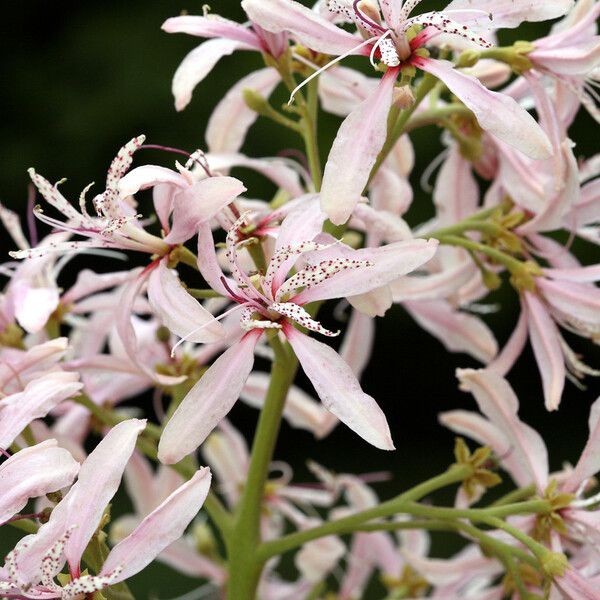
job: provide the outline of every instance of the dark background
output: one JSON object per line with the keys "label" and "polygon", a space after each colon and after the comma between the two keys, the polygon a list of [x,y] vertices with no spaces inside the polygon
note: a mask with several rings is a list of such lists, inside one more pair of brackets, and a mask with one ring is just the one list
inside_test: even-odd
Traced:
{"label": "dark background", "polygon": [[[191,104],[181,113],[175,112],[169,86],[178,62],[201,40],[185,35],[168,35],[160,30],[161,22],[183,10],[200,15],[203,2],[147,0],[51,3],[33,0],[26,3],[14,2],[3,5],[2,34],[0,148],[0,202],[25,214],[28,179],[26,169],[32,165],[52,182],[68,176],[62,192],[76,201],[80,190],[93,180],[101,187],[108,164],[122,143],[143,132],[150,142],[192,150],[203,146],[204,129],[210,112],[228,88],[262,61],[256,53],[238,53],[224,59],[195,91]],[[437,425],[436,413],[458,407],[474,408],[473,400],[456,389],[454,368],[477,365],[469,357],[447,353],[439,342],[424,332],[398,307],[394,307],[384,321],[378,321],[375,352],[363,379],[363,388],[380,402],[388,418],[398,450],[388,454],[372,448],[341,425],[326,441],[315,442],[309,434],[284,427],[275,458],[291,463],[300,481],[308,475],[303,462],[309,457],[337,471],[390,471],[393,480],[376,486],[383,498],[436,474],[452,462],[453,435]],[[589,389],[581,392],[568,382],[559,412],[549,415],[544,409],[539,375],[529,347],[509,376],[521,400],[521,416],[543,434],[549,446],[553,469],[576,459],[586,437],[589,406],[598,395],[598,382],[588,379]],[[439,131],[431,127],[413,134],[418,160],[414,173],[415,201],[408,218],[413,226],[431,215],[431,196],[418,188],[419,174],[441,150]],[[194,587],[196,583],[174,576],[163,566],[153,566],[131,582],[136,597],[170,598]],[[251,131],[243,150],[251,156],[267,156],[299,144],[293,135],[261,120]],[[485,317],[503,344],[516,322],[518,307],[515,293],[507,286],[491,299],[502,304],[502,312]],[[597,129],[589,117],[581,116],[572,132],[579,156],[589,156],[597,151]],[[238,0],[215,0],[212,11],[239,21],[245,20]],[[234,422],[250,435],[256,420],[256,412],[238,405],[231,414]],[[340,119],[323,115],[321,146],[324,159]],[[587,342],[569,337],[575,349],[582,351],[591,367],[600,367],[599,352]],[[255,198],[273,191],[261,179],[240,171],[237,175],[243,178]],[[85,264],[104,270],[114,268],[109,259],[77,258],[66,277]],[[173,166],[172,156],[145,150],[138,160]],[[11,547],[16,533],[3,527],[0,531],[0,555]],[[597,248],[577,244],[585,263],[599,260]],[[534,39],[545,27],[529,25],[521,30],[521,38]],[[1,234],[3,257],[11,247],[6,235]],[[447,552],[451,545],[437,544],[441,552]],[[444,3],[423,2],[424,9]],[[124,499],[115,512],[127,510]]]}

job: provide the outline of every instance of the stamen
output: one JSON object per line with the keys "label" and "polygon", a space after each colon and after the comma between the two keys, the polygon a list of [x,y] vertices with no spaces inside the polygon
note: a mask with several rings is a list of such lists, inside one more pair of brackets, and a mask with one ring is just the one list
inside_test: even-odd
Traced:
{"label": "stamen", "polygon": [[382,33],[386,31],[384,27],[372,20],[363,12],[362,12],[358,6],[362,0],[354,0],[353,5],[353,9],[357,19],[360,21],[364,29],[371,30],[380,31]]}
{"label": "stamen", "polygon": [[313,79],[348,56],[353,55],[358,50],[377,40],[379,36],[374,37],[366,40],[350,50],[332,60],[312,74],[297,86],[292,92],[288,101],[288,105],[292,104],[295,96],[298,92],[301,89]]}
{"label": "stamen", "polygon": [[178,154],[184,156],[188,159],[184,167],[188,170],[191,166],[191,163],[196,163],[202,168],[208,177],[212,177],[213,176],[208,165],[208,163],[205,158],[205,153],[200,150],[196,150],[193,154],[177,148],[155,144],[145,144],[139,148],[142,149],[155,149]]}

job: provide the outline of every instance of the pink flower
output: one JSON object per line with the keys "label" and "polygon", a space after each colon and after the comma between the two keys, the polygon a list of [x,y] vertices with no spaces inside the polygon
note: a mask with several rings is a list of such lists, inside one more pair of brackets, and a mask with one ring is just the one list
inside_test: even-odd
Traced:
{"label": "pink flower", "polygon": [[[284,220],[265,273],[260,276],[257,289],[253,280],[240,267],[237,246],[246,217],[240,218],[227,234],[227,255],[233,279],[226,278],[218,265],[209,234],[199,233],[199,269],[213,289],[234,301],[242,312],[239,324],[245,332],[239,343],[233,346],[219,358],[188,394],[166,426],[159,447],[161,461],[169,463],[176,462],[198,446],[235,403],[252,368],[254,348],[264,330],[279,330],[285,335],[325,406],[352,429],[376,447],[388,449],[393,447],[385,417],[373,399],[364,393],[350,368],[333,349],[297,331],[295,324],[331,337],[338,334],[326,329],[306,312],[303,305],[314,301],[355,296],[382,286],[421,265],[433,256],[437,243],[420,240],[398,243],[375,249],[354,250],[342,244],[329,243],[329,238],[314,242],[321,229],[325,215],[302,205]],[[300,257],[305,259],[305,266],[286,281],[286,275]]]}
{"label": "pink flower", "polygon": [[[535,158],[544,158],[553,153],[549,141],[532,117],[510,97],[487,90],[478,80],[455,69],[450,62],[428,58],[420,49],[433,38],[443,32],[485,46],[490,45],[482,36],[472,31],[471,27],[490,28],[490,16],[494,27],[512,26],[518,14],[518,22],[526,18],[525,2],[499,5],[497,15],[494,7],[483,0],[487,10],[480,10],[478,2],[469,2],[469,10],[453,9],[452,2],[447,11],[426,13],[412,18],[408,16],[420,1],[407,2],[404,6],[386,2],[380,4],[383,20],[378,9],[370,5],[369,11],[359,3],[346,0],[332,1],[327,6],[353,23],[369,39],[342,54],[338,51],[339,43],[331,23],[292,0],[244,0],[243,5],[250,18],[273,33],[289,32],[310,48],[320,52],[345,55],[363,50],[368,44],[372,60],[376,55],[388,69],[377,89],[342,123],[331,150],[324,174],[321,196],[322,208],[336,225],[346,222],[360,197],[387,135],[387,116],[393,100],[394,85],[402,67],[414,66],[430,73],[444,82],[448,88],[472,110],[482,128],[523,152]],[[414,25],[425,27],[416,37],[409,39],[406,32]],[[545,18],[533,11],[531,19]]]}
{"label": "pink flower", "polygon": [[[142,570],[163,550],[182,535],[185,528],[198,512],[209,490],[211,474],[207,468],[200,469],[192,479],[178,488],[144,519],[129,536],[112,549],[98,575],[81,575],[80,562],[83,553],[99,525],[108,503],[118,489],[123,471],[134,449],[137,437],[145,426],[145,421],[131,419],[116,426],[107,434],[81,466],[77,481],[63,499],[54,508],[48,522],[41,526],[37,533],[25,536],[7,556],[0,589],[9,595],[26,595],[37,594],[36,597],[72,600],[85,593],[91,593],[124,580]],[[54,580],[67,560],[72,581],[60,587]]]}

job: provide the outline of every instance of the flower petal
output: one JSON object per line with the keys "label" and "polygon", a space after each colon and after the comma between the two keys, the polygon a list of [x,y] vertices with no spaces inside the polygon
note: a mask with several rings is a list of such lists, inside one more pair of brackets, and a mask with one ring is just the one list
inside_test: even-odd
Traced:
{"label": "flower petal", "polygon": [[354,110],[344,121],[338,131],[334,141],[325,167],[321,192],[321,207],[333,223],[338,225],[346,222],[360,199],[378,155],[386,139],[388,114],[392,101],[392,92],[399,69],[389,69],[373,93]]}
{"label": "flower petal", "polygon": [[121,567],[123,567],[115,581],[122,581],[141,571],[172,543],[181,538],[186,528],[196,515],[202,506],[210,489],[211,475],[209,468],[205,467],[197,471],[192,478],[177,489],[158,507],[143,520],[130,535],[114,547],[107,558],[102,568],[100,575],[107,575]]}
{"label": "flower petal", "polygon": [[476,78],[456,70],[449,61],[428,59],[417,57],[412,60],[414,65],[430,73],[441,80],[475,115],[481,127],[509,145],[514,147],[534,159],[544,159],[552,155],[552,146],[547,136],[532,116],[526,111],[512,98],[506,95],[488,90]]}
{"label": "flower petal", "polygon": [[306,374],[314,386],[319,397],[327,409],[335,415],[351,429],[377,448],[388,450],[394,449],[388,425],[385,416],[373,398],[364,393],[351,369],[342,359],[337,352],[330,347],[301,333],[287,323],[284,327],[285,334]]}
{"label": "flower petal", "polygon": [[531,343],[541,376],[544,390],[545,405],[548,410],[556,410],[560,404],[565,378],[565,368],[563,355],[560,343],[560,335],[557,327],[540,300],[533,294],[525,292],[524,297],[528,315],[528,327]]}
{"label": "flower petal", "polygon": [[229,39],[213,39],[203,43],[189,53],[180,64],[174,76],[172,84],[172,92],[175,99],[175,108],[179,111],[183,110],[191,100],[193,90],[210,72],[220,59],[231,54],[237,50],[250,49],[255,49],[248,44]]}
{"label": "flower petal", "polygon": [[0,524],[9,519],[25,507],[30,498],[38,498],[48,493],[57,491],[71,484],[79,471],[79,464],[66,449],[57,447],[57,440],[47,440],[39,444],[21,450],[0,465]]}
{"label": "flower petal", "polygon": [[159,443],[158,454],[160,461],[166,464],[176,463],[199,446],[216,426],[229,412],[240,395],[243,386],[252,368],[254,361],[254,349],[262,331],[253,330],[244,335],[241,340],[220,356],[188,393],[165,427]]}
{"label": "flower petal", "polygon": [[[153,309],[164,325],[171,331],[180,337],[196,343],[212,343],[221,340],[225,334],[223,327],[208,311],[183,288],[179,280],[162,260],[159,265],[150,276],[148,288],[148,296]],[[193,330],[197,332],[190,335]]]}
{"label": "flower petal", "polygon": [[261,45],[257,35],[249,28],[232,21],[216,15],[201,16],[187,15],[177,17],[173,17],[166,20],[161,27],[166,33],[184,33],[200,37],[211,38],[224,38],[230,40],[235,40],[246,44],[252,46],[259,51],[261,50]]}
{"label": "flower petal", "polygon": [[198,233],[199,224],[210,220],[246,190],[245,186],[236,178],[224,176],[216,176],[197,182],[175,195],[173,205],[172,228],[164,240],[167,244],[179,244],[188,240]]}
{"label": "flower petal", "polygon": [[252,90],[267,99],[280,81],[280,77],[275,69],[269,67],[255,71],[239,80],[226,94],[213,111],[208,122],[205,137],[209,153],[234,153],[239,151],[243,144],[248,131],[259,115],[248,107],[244,99],[244,90]]}
{"label": "flower petal", "polygon": [[289,32],[299,39],[306,46],[313,50],[327,54],[340,55],[350,51],[360,44],[361,40],[342,29],[337,27],[308,8],[293,0],[242,0],[242,6],[250,19],[266,30],[275,33]]}
{"label": "flower petal", "polygon": [[537,485],[539,491],[544,491],[548,480],[548,457],[546,447],[542,438],[536,431],[520,420],[518,416],[519,402],[514,392],[506,380],[499,375],[489,370],[457,369],[457,375],[463,388],[472,393],[480,409],[492,423],[504,433],[512,444],[512,451],[516,460],[518,460],[529,475],[531,481]]}

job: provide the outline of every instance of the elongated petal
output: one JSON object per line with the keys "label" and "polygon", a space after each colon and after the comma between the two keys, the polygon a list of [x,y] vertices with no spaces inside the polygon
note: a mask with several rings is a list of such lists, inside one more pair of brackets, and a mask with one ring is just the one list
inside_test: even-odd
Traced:
{"label": "elongated petal", "polygon": [[137,451],[133,453],[125,471],[125,483],[128,495],[132,503],[137,514],[141,516],[148,515],[156,505],[153,498],[154,492],[154,474],[149,461]]}
{"label": "elongated petal", "polygon": [[447,5],[446,10],[469,9],[483,10],[490,15],[489,27],[495,29],[516,27],[524,21],[537,22],[557,18],[567,13],[573,5],[573,0],[555,0],[551,2],[539,2],[535,0],[454,0]]}
{"label": "elongated petal", "polygon": [[68,527],[77,526],[70,538],[65,549],[65,555],[71,566],[76,568],[83,553],[100,520],[107,505],[118,489],[126,465],[134,449],[138,436],[145,427],[146,420],[131,419],[118,424],[110,430],[87,458],[80,470],[77,482],[65,497],[54,509],[51,519],[63,520]]}
{"label": "elongated petal", "polygon": [[241,149],[248,131],[259,115],[247,106],[243,95],[245,90],[253,90],[265,98],[269,97],[280,80],[280,76],[275,69],[269,67],[253,72],[239,80],[226,94],[216,107],[208,121],[205,138],[210,153],[235,153]]}
{"label": "elongated petal", "polygon": [[540,491],[545,489],[548,477],[548,460],[547,451],[543,440],[538,433],[519,419],[518,414],[519,404],[516,395],[506,380],[499,375],[489,370],[458,369],[457,375],[463,387],[473,394],[481,411],[505,434],[512,444],[512,450],[515,459],[520,462]]}
{"label": "elongated petal", "polygon": [[414,240],[397,242],[377,248],[366,248],[354,251],[339,243],[328,251],[315,253],[315,263],[319,258],[340,257],[347,258],[349,262],[354,261],[367,261],[368,265],[357,268],[348,268],[301,292],[294,298],[294,302],[303,304],[317,300],[348,297],[366,293],[384,286],[424,264],[432,258],[438,245],[436,240]]}
{"label": "elongated petal", "polygon": [[261,50],[260,41],[254,32],[248,28],[235,22],[216,15],[201,16],[185,15],[186,16],[173,17],[166,20],[161,27],[166,33],[184,33],[200,37],[209,38],[222,38],[238,41],[254,47],[257,50]]}
{"label": "elongated petal", "polygon": [[375,323],[374,319],[358,311],[352,311],[351,317],[345,332],[344,339],[341,345],[339,353],[342,358],[350,367],[359,381],[371,357],[375,335]]}
{"label": "elongated petal", "polygon": [[36,498],[61,489],[71,484],[79,471],[79,464],[66,449],[57,447],[57,442],[53,440],[47,440],[39,444],[21,450],[0,465],[0,524],[9,519],[25,507],[30,498]]}
{"label": "elongated petal", "polygon": [[36,333],[42,330],[49,318],[56,309],[59,303],[60,294],[58,288],[54,287],[33,287],[28,280],[18,280],[10,287],[11,299],[14,304],[15,317],[23,329],[30,333]]}
{"label": "elongated petal", "polygon": [[350,51],[361,43],[360,39],[337,27],[308,8],[293,0],[243,0],[241,5],[252,21],[258,24],[264,29],[273,33],[289,32],[300,40],[303,44],[316,51],[328,54],[338,55]]}
{"label": "elongated petal", "polygon": [[545,405],[548,410],[556,410],[559,405],[564,387],[565,373],[565,368],[558,330],[554,322],[543,305],[538,298],[529,292],[525,292],[525,301],[528,311],[528,328],[531,342],[542,380],[544,391]]}
{"label": "elongated petal", "polygon": [[465,352],[484,363],[488,362],[497,354],[497,343],[492,332],[480,318],[455,309],[446,301],[441,300],[403,302],[403,305],[420,326],[438,339],[449,350],[455,352]]}
{"label": "elongated petal", "polygon": [[231,54],[237,50],[248,49],[254,49],[250,45],[235,40],[225,39],[213,39],[203,43],[188,54],[179,66],[174,76],[172,84],[172,92],[175,99],[175,108],[179,111],[183,110],[191,100],[193,90],[210,72],[220,59]]}
{"label": "elongated petal", "polygon": [[531,475],[528,469],[523,467],[522,462],[513,454],[511,442],[501,429],[491,422],[477,413],[461,410],[455,410],[439,414],[440,423],[454,432],[459,434],[468,436],[479,444],[488,446],[493,452],[518,485],[525,486],[531,484]]}
{"label": "elongated petal", "polygon": [[314,386],[325,407],[355,432],[377,448],[388,450],[394,449],[388,425],[385,416],[373,398],[364,393],[351,369],[332,348],[299,332],[288,324],[284,331],[304,371]]}
{"label": "elongated petal", "polygon": [[594,402],[591,408],[588,424],[589,426],[589,436],[585,447],[578,461],[574,470],[562,487],[565,492],[575,493],[581,484],[589,478],[595,475],[600,469],[600,398]]}
{"label": "elongated petal", "polygon": [[471,163],[461,155],[457,143],[451,148],[436,180],[434,191],[434,203],[436,207],[440,227],[454,224],[469,216],[476,211],[479,201],[479,190],[471,169]]}
{"label": "elongated petal", "polygon": [[510,370],[523,350],[527,341],[528,332],[527,321],[528,321],[526,308],[522,308],[517,324],[509,339],[501,351],[492,362],[488,364],[488,369],[495,371],[501,376],[505,376]]}
{"label": "elongated petal", "polygon": [[242,193],[247,189],[237,178],[223,176],[221,177],[211,177],[196,183],[175,195],[173,205],[172,229],[164,240],[169,244],[177,244],[185,242],[198,233],[199,224],[210,220]]}
{"label": "elongated petal", "polygon": [[[211,343],[221,340],[225,334],[223,327],[208,311],[183,288],[179,279],[162,260],[159,267],[153,271],[149,279],[148,296],[153,309],[166,327],[180,337],[196,343]],[[197,332],[190,335],[193,330]]]}
{"label": "elongated petal", "polygon": [[340,127],[334,141],[325,167],[321,192],[321,207],[333,223],[338,225],[346,222],[360,199],[378,155],[386,139],[388,115],[392,100],[392,92],[398,69],[389,69],[374,92],[353,111],[344,121]]}
{"label": "elongated petal", "polygon": [[122,581],[139,572],[154,560],[158,554],[182,536],[186,528],[199,511],[202,506],[210,488],[211,478],[210,470],[206,466],[195,473],[193,477],[170,495],[163,503],[144,519],[134,531],[111,551],[102,568],[101,575],[107,575],[118,568],[123,567],[115,581]]}
{"label": "elongated petal", "polygon": [[76,395],[83,386],[79,381],[79,375],[74,373],[59,371],[49,373],[28,383],[23,392],[10,395],[0,401],[0,448],[8,448],[16,438],[31,421],[45,416],[61,402]]}
{"label": "elongated petal", "polygon": [[134,194],[141,190],[147,189],[162,184],[169,184],[181,188],[187,187],[189,185],[186,179],[180,173],[164,167],[153,165],[144,165],[131,170],[118,181],[118,187],[121,197],[126,197]]}
{"label": "elongated petal", "polygon": [[514,147],[534,159],[541,159],[548,158],[552,153],[552,146],[547,136],[532,116],[526,111],[512,98],[506,95],[488,90],[475,78],[454,69],[452,63],[442,60],[424,59],[419,57],[412,60],[415,65],[437,77],[474,113],[481,127],[509,145]]}
{"label": "elongated petal", "polygon": [[574,282],[579,283],[586,283],[600,281],[600,264],[583,267],[561,268],[552,268],[544,269],[544,274],[553,280]]}
{"label": "elongated petal", "polygon": [[236,344],[231,347],[217,360],[188,393],[165,427],[159,444],[158,453],[159,459],[166,464],[173,464],[197,448],[231,409],[238,398],[254,363],[254,348],[262,332],[255,330],[248,333]]}

